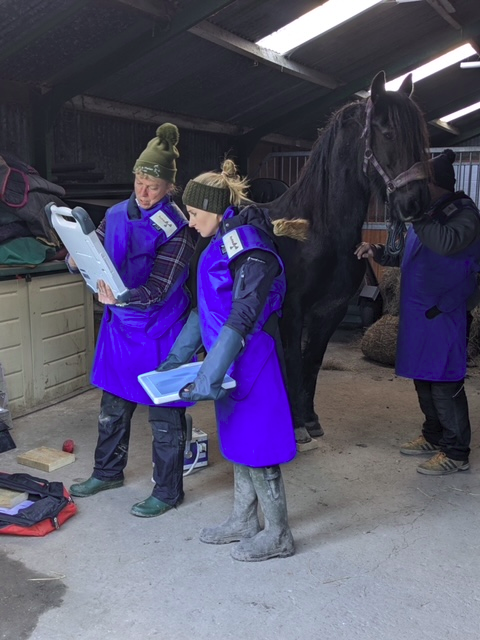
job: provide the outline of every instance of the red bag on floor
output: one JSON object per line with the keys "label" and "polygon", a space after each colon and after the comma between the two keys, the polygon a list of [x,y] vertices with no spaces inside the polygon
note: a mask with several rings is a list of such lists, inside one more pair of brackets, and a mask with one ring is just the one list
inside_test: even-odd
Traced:
{"label": "red bag on floor", "polygon": [[52,482],[23,473],[9,474],[0,472],[0,488],[28,493],[28,501],[33,502],[24,508],[19,505],[17,513],[11,514],[5,513],[5,509],[0,509],[0,534],[27,536],[43,536],[60,528],[63,523],[77,512],[77,508],[70,495],[61,482]]}

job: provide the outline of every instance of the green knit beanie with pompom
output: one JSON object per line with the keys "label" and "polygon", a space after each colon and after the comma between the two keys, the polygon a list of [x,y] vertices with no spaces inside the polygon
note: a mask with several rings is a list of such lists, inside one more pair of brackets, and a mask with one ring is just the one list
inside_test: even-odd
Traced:
{"label": "green knit beanie with pompom", "polygon": [[133,173],[143,173],[152,177],[162,179],[173,184],[175,183],[177,169],[176,166],[176,159],[180,156],[176,146],[179,140],[179,133],[178,128],[173,124],[169,123],[165,123],[158,127],[156,133],[156,137],[149,141],[145,150],[141,153],[134,166]]}

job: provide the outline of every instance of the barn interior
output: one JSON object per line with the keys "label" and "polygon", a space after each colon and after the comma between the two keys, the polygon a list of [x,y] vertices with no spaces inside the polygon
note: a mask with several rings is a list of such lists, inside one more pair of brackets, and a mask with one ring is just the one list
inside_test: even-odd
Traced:
{"label": "barn interior", "polygon": [[[78,502],[78,514],[46,538],[3,536],[0,542],[3,584],[0,596],[0,638],[95,640],[106,637],[177,639],[195,638],[328,638],[369,640],[375,638],[477,638],[475,581],[478,571],[476,536],[479,487],[477,418],[480,407],[476,366],[472,360],[467,385],[473,432],[471,470],[448,478],[420,478],[413,462],[398,454],[398,445],[420,429],[420,415],[411,383],[396,377],[392,365],[367,359],[360,346],[367,321],[356,296],[328,351],[319,379],[315,403],[326,432],[311,450],[300,452],[284,472],[296,556],[249,565],[231,560],[228,547],[206,546],[197,540],[200,527],[223,520],[231,505],[232,467],[219,453],[212,405],[201,402],[192,409],[193,424],[208,438],[208,463],[186,476],[186,503],[163,517],[141,522],[129,514],[129,507],[150,488],[150,436],[145,407],[136,412],[126,487]],[[448,147],[456,151],[457,184],[480,205],[480,10],[478,0],[392,0],[339,2],[334,17],[352,3],[357,13],[337,24],[320,13],[320,28],[283,50],[265,39],[306,13],[330,6],[326,0],[3,0],[0,4],[0,157],[8,162],[14,158],[34,168],[43,180],[29,190],[43,204],[58,197],[67,207],[83,206],[97,225],[108,207],[131,195],[133,162],[162,122],[173,122],[180,129],[179,189],[200,172],[218,168],[223,157],[234,157],[243,174],[267,191],[296,182],[317,137],[334,112],[348,102],[366,99],[373,76],[382,70],[395,89],[406,74],[413,72],[414,96],[426,119],[432,156]],[[91,386],[89,377],[101,309],[79,276],[68,274],[61,251],[47,251],[48,222],[41,206],[21,219],[25,237],[35,242],[22,257],[0,259],[0,407],[15,447],[0,453],[0,472],[28,472],[16,456],[39,446],[60,448],[66,438],[75,440],[75,463],[45,474],[68,485],[89,475],[96,438],[100,391]],[[0,252],[19,238],[6,232],[19,215],[0,194]],[[376,204],[364,226],[364,238],[380,242],[387,234],[383,208]],[[448,64],[435,71],[426,65],[449,53]],[[372,265],[377,282],[384,272]],[[314,25],[315,12],[306,21]]]}

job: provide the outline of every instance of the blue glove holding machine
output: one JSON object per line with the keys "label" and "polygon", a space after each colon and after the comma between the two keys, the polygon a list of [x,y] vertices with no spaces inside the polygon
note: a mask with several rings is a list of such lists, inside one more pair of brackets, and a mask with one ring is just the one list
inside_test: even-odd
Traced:
{"label": "blue glove holding machine", "polygon": [[182,400],[193,402],[204,400],[216,400],[221,399],[229,392],[221,387],[226,373],[245,344],[241,335],[236,331],[225,325],[224,325],[221,330],[217,339],[211,350],[208,353],[194,381],[181,390],[179,394]]}

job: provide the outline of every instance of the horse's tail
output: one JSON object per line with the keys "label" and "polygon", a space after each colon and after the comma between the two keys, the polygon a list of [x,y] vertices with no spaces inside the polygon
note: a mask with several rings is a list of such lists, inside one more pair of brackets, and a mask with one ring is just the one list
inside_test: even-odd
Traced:
{"label": "horse's tail", "polygon": [[274,228],[274,234],[277,236],[286,236],[303,242],[307,240],[310,228],[310,224],[308,220],[304,219],[290,219],[283,218],[276,220],[271,220]]}

